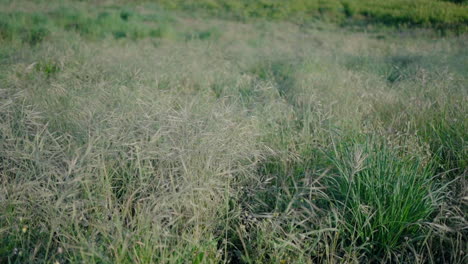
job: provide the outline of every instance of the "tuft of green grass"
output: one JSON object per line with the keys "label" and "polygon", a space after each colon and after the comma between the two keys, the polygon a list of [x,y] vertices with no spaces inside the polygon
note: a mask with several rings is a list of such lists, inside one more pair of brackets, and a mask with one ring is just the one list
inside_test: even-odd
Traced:
{"label": "tuft of green grass", "polygon": [[337,144],[329,156],[337,172],[336,176],[329,178],[330,194],[332,198],[332,203],[343,211],[343,219],[341,223],[347,243],[362,249],[370,259],[392,259],[400,252],[423,241],[425,237],[423,230],[427,229],[426,223],[431,222],[431,218],[441,203],[443,191],[434,181],[434,165],[416,157],[409,157],[384,143],[368,138],[363,144],[354,141]]}
{"label": "tuft of green grass", "polygon": [[39,13],[32,13],[32,14],[20,12],[15,12],[13,13],[4,13],[0,14],[0,40],[5,41],[20,41],[28,44],[33,46],[43,41],[50,33],[49,26],[50,22],[47,16]]}

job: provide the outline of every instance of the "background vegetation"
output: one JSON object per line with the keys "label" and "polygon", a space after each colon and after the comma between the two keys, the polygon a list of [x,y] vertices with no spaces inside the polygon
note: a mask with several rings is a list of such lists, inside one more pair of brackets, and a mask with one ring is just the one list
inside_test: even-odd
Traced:
{"label": "background vegetation", "polygon": [[298,22],[302,22],[314,19],[325,20],[331,22],[339,23],[343,25],[357,23],[374,23],[392,26],[419,26],[445,28],[449,28],[466,31],[466,26],[468,22],[468,7],[465,1],[453,1],[419,0],[412,1],[402,0],[392,0],[388,1],[376,0],[293,0],[286,1],[276,0],[258,0],[254,1],[246,0],[233,1],[225,0],[186,0],[175,1],[161,0],[160,3],[168,8],[188,10],[203,10],[211,14],[215,14],[219,16],[228,16],[240,19],[258,18],[281,19],[286,19]]}
{"label": "background vegetation", "polygon": [[181,1],[0,1],[0,263],[402,263],[467,263],[468,169],[468,94],[467,5],[464,1],[403,0],[375,1],[225,1],[221,0]]}

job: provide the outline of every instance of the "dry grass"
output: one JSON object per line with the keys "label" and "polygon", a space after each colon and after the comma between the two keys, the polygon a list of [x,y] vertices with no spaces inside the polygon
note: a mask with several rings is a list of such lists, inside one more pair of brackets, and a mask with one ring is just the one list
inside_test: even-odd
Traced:
{"label": "dry grass", "polygon": [[[77,32],[56,28],[41,42],[32,44],[14,39],[0,42],[0,263],[309,263],[462,263],[466,262],[467,132],[466,36],[433,39],[422,34],[388,33],[383,40],[379,33],[351,33],[323,24],[326,30],[277,22],[260,21],[248,24],[215,20],[199,20],[169,13],[177,19],[170,26],[175,34],[135,40],[108,35],[95,39]],[[418,203],[408,204],[414,194]]]}

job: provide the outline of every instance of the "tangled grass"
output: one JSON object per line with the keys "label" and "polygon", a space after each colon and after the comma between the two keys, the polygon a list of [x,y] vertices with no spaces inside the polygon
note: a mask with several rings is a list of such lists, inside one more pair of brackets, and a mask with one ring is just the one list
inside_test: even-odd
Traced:
{"label": "tangled grass", "polygon": [[[196,19],[191,16],[162,10],[152,5],[131,9],[105,5],[93,6],[85,2],[68,9],[61,3],[26,2],[19,4],[8,2],[3,10],[9,14],[0,25],[0,263],[187,263],[465,263],[467,249],[467,105],[467,40],[465,35],[437,38],[425,31],[381,32],[352,32],[326,24],[310,27],[283,22],[262,20],[245,23],[212,19]],[[79,17],[71,19],[56,10],[73,10]],[[31,27],[33,23],[48,33],[36,35]],[[26,10],[37,10],[32,17]]]}

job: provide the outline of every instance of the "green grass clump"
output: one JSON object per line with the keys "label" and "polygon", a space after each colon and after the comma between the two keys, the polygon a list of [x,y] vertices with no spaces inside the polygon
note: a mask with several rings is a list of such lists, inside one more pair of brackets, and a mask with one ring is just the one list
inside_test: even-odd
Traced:
{"label": "green grass clump", "polygon": [[123,9],[119,12],[113,11],[106,11],[100,12],[96,15],[94,12],[90,13],[84,10],[76,9],[61,8],[54,11],[50,14],[58,24],[66,30],[77,32],[86,37],[95,38],[102,38],[111,35],[118,39],[127,37],[134,39],[145,38],[150,34],[151,28],[150,27],[138,22],[138,17],[135,17],[135,14],[128,10]]}
{"label": "green grass clump", "polygon": [[124,8],[117,10],[109,8],[96,9],[75,7],[58,6],[46,12],[39,13],[19,12],[6,13],[1,14],[0,23],[0,40],[9,42],[14,41],[19,41],[31,45],[35,45],[43,41],[58,27],[66,31],[79,33],[81,36],[92,39],[101,39],[112,35],[116,39],[128,38],[134,40],[150,37],[165,38],[172,38],[176,35],[172,26],[174,19],[166,14],[161,14],[161,11],[157,11],[151,14],[142,15],[128,8]]}
{"label": "green grass clump", "polygon": [[35,45],[43,41],[50,33],[49,27],[50,23],[47,17],[42,14],[35,13],[31,14],[21,12],[17,12],[13,13],[0,13],[0,41],[18,41],[26,43],[31,45]]}
{"label": "green grass clump", "polygon": [[346,234],[346,238],[350,244],[354,243],[368,254],[371,259],[378,259],[393,258],[397,253],[410,247],[423,240],[425,225],[438,207],[442,196],[442,190],[434,182],[434,166],[426,161],[413,157],[407,157],[402,153],[374,140],[369,140],[362,144],[357,143],[339,144],[331,155],[331,159],[338,173],[335,177],[330,179],[330,191],[334,202],[338,208],[342,208],[344,215],[343,223]]}

